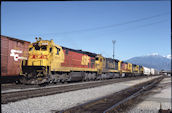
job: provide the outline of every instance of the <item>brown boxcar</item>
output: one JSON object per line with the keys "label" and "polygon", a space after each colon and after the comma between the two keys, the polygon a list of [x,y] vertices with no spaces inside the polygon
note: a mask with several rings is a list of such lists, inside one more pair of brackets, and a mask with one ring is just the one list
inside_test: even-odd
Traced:
{"label": "brown boxcar", "polygon": [[12,80],[16,80],[18,77],[20,73],[20,66],[22,59],[27,59],[28,53],[28,47],[30,43],[30,42],[14,38],[6,36],[1,35],[1,83],[10,81]]}

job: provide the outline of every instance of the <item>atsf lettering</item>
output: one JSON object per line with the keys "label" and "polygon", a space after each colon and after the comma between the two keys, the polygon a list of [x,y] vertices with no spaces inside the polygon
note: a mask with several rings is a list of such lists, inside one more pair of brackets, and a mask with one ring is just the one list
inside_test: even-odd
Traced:
{"label": "atsf lettering", "polygon": [[47,55],[32,55],[32,59],[48,59]]}

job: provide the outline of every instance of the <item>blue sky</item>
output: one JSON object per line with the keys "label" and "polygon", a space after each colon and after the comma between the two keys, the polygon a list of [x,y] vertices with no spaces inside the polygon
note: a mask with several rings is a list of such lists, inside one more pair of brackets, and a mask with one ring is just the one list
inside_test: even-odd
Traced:
{"label": "blue sky", "polygon": [[106,57],[112,57],[113,48],[112,40],[116,40],[115,49],[115,58],[122,60],[125,60],[136,56],[140,56],[154,53],[158,53],[163,56],[171,55],[171,39],[170,35],[171,31],[171,10],[170,1],[106,1],[86,1],[82,2],[76,1],[74,2],[70,1],[66,2],[60,1],[61,2],[55,1],[57,2],[1,2],[1,34],[32,42],[34,42],[36,37],[41,37],[48,40],[53,39],[56,44],[75,49],[81,49],[87,51],[96,53],[101,54]]}

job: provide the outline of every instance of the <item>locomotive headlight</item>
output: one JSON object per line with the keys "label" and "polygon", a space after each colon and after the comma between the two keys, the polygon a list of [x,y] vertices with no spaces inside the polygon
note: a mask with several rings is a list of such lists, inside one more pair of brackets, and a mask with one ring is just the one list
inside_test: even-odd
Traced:
{"label": "locomotive headlight", "polygon": [[48,45],[48,43],[40,43],[43,45]]}

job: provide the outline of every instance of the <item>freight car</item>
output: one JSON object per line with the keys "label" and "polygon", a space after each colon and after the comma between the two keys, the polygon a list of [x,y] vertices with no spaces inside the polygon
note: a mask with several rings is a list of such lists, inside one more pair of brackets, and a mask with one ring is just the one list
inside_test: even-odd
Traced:
{"label": "freight car", "polygon": [[144,73],[143,71],[144,75],[150,76],[148,75],[158,75],[160,73],[155,69],[153,68],[143,67],[144,69]]}
{"label": "freight car", "polygon": [[144,70],[144,75],[148,75],[147,76],[151,74],[150,68],[144,67],[143,66]]}
{"label": "freight car", "polygon": [[39,84],[52,82],[56,83],[57,82],[74,81],[87,80],[106,79],[109,78],[120,77],[123,75],[131,75],[134,71],[134,75],[136,75],[141,74],[139,68],[140,70],[139,65],[134,65],[134,66],[130,63],[125,62],[117,60],[117,59],[106,58],[98,54],[88,52],[79,50],[75,50],[70,48],[63,47],[55,44],[52,39],[51,41],[38,39],[36,38],[37,41],[29,45],[29,55],[28,60],[23,60],[22,65],[22,70],[21,75],[22,77],[21,82],[27,84]]}
{"label": "freight car", "polygon": [[27,59],[28,53],[28,47],[30,43],[30,42],[6,36],[1,35],[1,83],[5,83],[15,81],[17,80],[21,71],[21,63],[22,59]]}
{"label": "freight car", "polygon": [[157,75],[158,73],[158,71],[153,68],[150,68],[150,74],[153,75]]}

